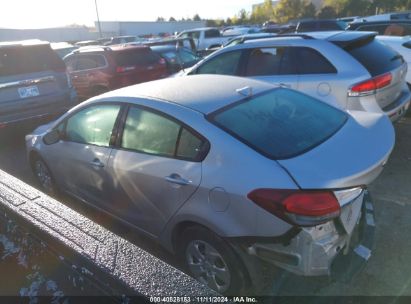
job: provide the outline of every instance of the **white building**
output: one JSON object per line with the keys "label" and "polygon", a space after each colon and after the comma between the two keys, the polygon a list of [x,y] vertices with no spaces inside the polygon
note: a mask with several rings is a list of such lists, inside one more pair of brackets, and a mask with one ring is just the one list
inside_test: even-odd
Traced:
{"label": "white building", "polygon": [[[143,35],[157,35],[160,33],[172,33],[195,28],[204,27],[206,26],[206,21],[180,21],[170,22],[164,21],[144,22],[130,21],[132,22],[114,21],[101,21],[100,24],[103,37],[117,36],[130,35],[136,36]],[[98,24],[99,23],[95,22],[96,29],[98,29]]]}

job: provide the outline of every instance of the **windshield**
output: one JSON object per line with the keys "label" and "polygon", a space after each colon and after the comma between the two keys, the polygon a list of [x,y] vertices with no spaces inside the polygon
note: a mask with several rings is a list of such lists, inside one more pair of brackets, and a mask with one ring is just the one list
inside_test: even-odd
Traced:
{"label": "windshield", "polygon": [[340,129],[347,119],[347,114],[306,95],[286,89],[276,89],[268,93],[251,98],[218,111],[210,115],[209,119],[218,126],[262,154],[272,159],[284,159],[299,155],[319,145]]}

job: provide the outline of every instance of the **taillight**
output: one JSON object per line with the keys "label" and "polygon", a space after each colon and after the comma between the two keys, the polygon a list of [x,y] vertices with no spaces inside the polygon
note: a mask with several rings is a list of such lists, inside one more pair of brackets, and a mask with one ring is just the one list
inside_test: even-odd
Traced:
{"label": "taillight", "polygon": [[134,66],[120,66],[116,68],[116,72],[119,73],[121,73],[131,71],[136,69],[136,67]]}
{"label": "taillight", "polygon": [[166,60],[164,58],[160,58],[159,60],[159,64],[166,64]]}
{"label": "taillight", "polygon": [[392,79],[392,75],[391,73],[388,73],[381,75],[365,81],[354,85],[351,88],[348,93],[349,96],[362,96],[369,95],[375,93],[375,90],[383,88],[391,84]]}
{"label": "taillight", "polygon": [[248,193],[248,198],[265,210],[273,214],[291,224],[301,226],[315,226],[326,222],[340,215],[340,204],[332,191],[318,191],[263,189],[258,189]]}

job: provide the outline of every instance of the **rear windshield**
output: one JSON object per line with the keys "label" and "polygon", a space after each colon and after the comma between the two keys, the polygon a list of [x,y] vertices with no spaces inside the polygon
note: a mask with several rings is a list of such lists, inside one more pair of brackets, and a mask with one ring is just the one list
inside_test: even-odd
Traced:
{"label": "rear windshield", "polygon": [[51,49],[49,45],[37,45],[35,46],[22,46],[4,47],[0,48],[0,76],[8,76],[32,73],[52,70],[59,71],[65,71],[65,65],[61,58]]}
{"label": "rear windshield", "polygon": [[347,119],[347,115],[343,112],[304,94],[286,89],[276,89],[264,94],[253,97],[219,110],[209,115],[208,119],[216,125],[263,155],[271,159],[285,159],[299,155],[319,145],[330,137],[342,127]]}
{"label": "rear windshield", "polygon": [[352,45],[345,48],[348,52],[366,68],[373,77],[379,75],[386,73],[395,69],[399,67],[403,64],[404,60],[400,55],[390,48],[384,45],[377,40],[373,39],[372,41],[367,40],[362,43]]}
{"label": "rear windshield", "polygon": [[159,62],[160,57],[150,49],[146,48],[138,49],[124,51],[116,52],[115,57],[116,62],[118,66],[122,66],[143,65],[150,65]]}

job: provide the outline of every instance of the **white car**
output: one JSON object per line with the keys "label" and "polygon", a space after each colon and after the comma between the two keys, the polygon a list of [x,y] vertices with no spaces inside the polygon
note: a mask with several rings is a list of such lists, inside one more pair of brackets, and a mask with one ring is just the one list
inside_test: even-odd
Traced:
{"label": "white car", "polygon": [[[403,57],[405,62],[410,66],[411,62],[411,37],[409,36],[399,37],[401,36],[377,36],[376,39],[392,48],[393,49],[397,52]],[[411,73],[409,67],[406,76],[406,80],[407,84],[411,87]]]}

